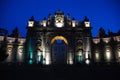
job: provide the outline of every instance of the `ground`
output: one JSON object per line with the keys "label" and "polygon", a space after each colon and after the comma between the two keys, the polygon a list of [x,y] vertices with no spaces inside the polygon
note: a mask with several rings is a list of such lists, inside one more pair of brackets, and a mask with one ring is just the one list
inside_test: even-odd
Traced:
{"label": "ground", "polygon": [[0,79],[1,80],[120,80],[118,79],[120,76],[120,65],[52,65],[48,66],[38,65],[27,65],[11,64],[1,64],[0,67],[0,77],[3,79]]}

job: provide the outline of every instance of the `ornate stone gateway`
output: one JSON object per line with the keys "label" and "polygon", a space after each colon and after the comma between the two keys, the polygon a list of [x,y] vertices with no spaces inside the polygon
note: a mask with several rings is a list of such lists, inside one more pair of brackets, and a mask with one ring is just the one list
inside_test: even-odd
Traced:
{"label": "ornate stone gateway", "polygon": [[70,16],[70,15],[65,16],[64,13],[59,10],[56,12],[55,13],[53,17],[50,13],[47,20],[45,17],[44,20],[40,21],[35,21],[33,17],[29,20],[27,28],[26,45],[26,54],[27,60],[30,64],[34,63],[38,63],[47,65],[52,64],[70,64],[81,63],[85,61],[88,62],[90,62],[91,54],[91,29],[89,20],[88,20],[86,16],[85,19],[82,21],[77,21],[73,18],[71,21]]}
{"label": "ornate stone gateway", "polygon": [[[53,38],[51,42],[51,48],[52,60],[53,64],[66,64],[67,62],[67,52],[68,48],[67,50],[68,44],[65,38],[61,36],[57,36]],[[54,43],[53,41],[54,39]],[[64,41],[64,39],[65,39],[65,40]]]}

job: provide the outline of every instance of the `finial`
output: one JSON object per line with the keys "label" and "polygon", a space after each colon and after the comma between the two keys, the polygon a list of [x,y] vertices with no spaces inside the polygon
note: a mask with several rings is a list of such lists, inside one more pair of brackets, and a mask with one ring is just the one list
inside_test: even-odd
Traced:
{"label": "finial", "polygon": [[46,20],[46,17],[44,17],[44,20]]}
{"label": "finial", "polygon": [[73,20],[75,20],[74,16],[72,19]]}
{"label": "finial", "polygon": [[84,21],[89,21],[89,20],[86,15],[84,18]]}
{"label": "finial", "polygon": [[32,17],[28,20],[30,21],[34,21],[34,16],[30,16]]}

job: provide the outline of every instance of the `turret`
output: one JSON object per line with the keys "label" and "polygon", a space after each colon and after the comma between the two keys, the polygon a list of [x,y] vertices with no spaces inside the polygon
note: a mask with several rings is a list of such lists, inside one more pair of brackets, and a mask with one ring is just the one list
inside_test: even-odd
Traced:
{"label": "turret", "polygon": [[43,24],[43,27],[46,27],[47,23],[46,17],[45,16],[42,24]]}
{"label": "turret", "polygon": [[76,21],[74,17],[72,20],[72,27],[75,27],[76,25]]}
{"label": "turret", "polygon": [[29,19],[28,23],[28,27],[33,27],[34,25],[34,17],[33,16]]}
{"label": "turret", "polygon": [[70,21],[70,14],[68,12],[67,17],[67,21]]}
{"label": "turret", "polygon": [[54,21],[55,19],[54,24],[55,26],[60,28],[61,27],[65,26],[64,25],[64,13],[62,11],[58,10],[59,11],[55,12],[54,19],[55,17]]}
{"label": "turret", "polygon": [[90,27],[90,22],[88,18],[87,19],[87,15],[86,17],[85,15],[84,22],[85,27]]}

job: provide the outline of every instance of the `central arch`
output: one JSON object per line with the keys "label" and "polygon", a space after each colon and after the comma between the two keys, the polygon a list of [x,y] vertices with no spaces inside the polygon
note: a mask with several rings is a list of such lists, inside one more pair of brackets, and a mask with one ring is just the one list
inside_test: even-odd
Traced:
{"label": "central arch", "polygon": [[62,36],[54,36],[56,37],[52,38],[51,43],[52,45],[55,41],[56,40],[63,40],[68,46],[68,42],[66,38]]}
{"label": "central arch", "polygon": [[52,63],[55,64],[66,64],[67,62],[67,58],[68,46],[68,42],[66,38],[62,36],[56,36],[52,38],[51,43],[51,51]]}

